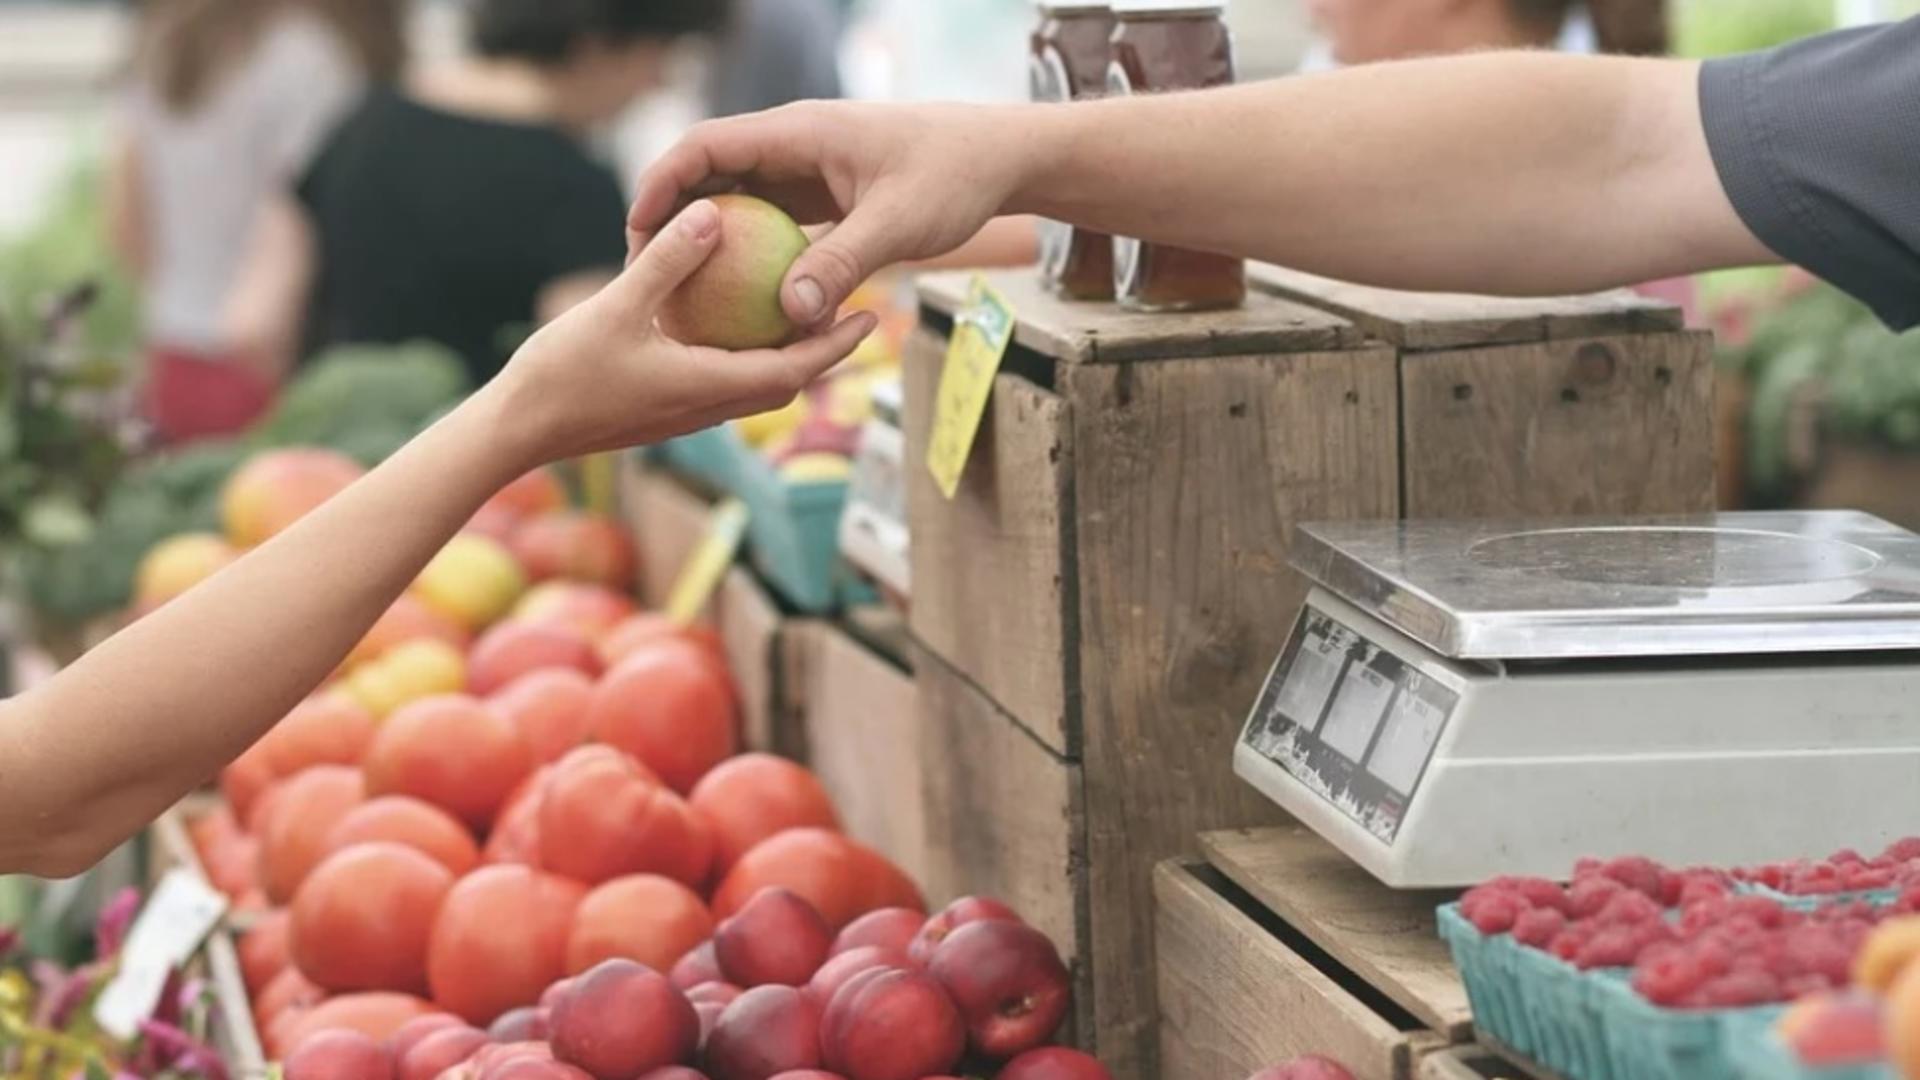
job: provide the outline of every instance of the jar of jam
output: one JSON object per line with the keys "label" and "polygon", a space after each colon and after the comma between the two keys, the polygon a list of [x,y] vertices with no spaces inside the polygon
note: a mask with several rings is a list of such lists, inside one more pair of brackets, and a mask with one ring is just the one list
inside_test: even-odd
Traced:
{"label": "jar of jam", "polygon": [[[1031,36],[1030,64],[1032,97],[1035,102],[1066,102],[1104,95],[1114,19],[1110,4],[1065,0],[1038,0],[1040,23]],[[1112,237],[1054,221],[1042,221],[1040,229],[1040,264],[1043,282],[1056,293],[1071,299],[1113,299]]]}
{"label": "jar of jam", "polygon": [[[1107,81],[1109,94],[1120,95],[1199,89],[1232,84],[1235,80],[1231,36],[1224,19],[1226,0],[1111,0],[1116,22],[1111,39]],[[1122,306],[1141,311],[1170,311],[1230,308],[1243,304],[1246,292],[1243,259],[1118,237],[1113,244],[1115,293]]]}

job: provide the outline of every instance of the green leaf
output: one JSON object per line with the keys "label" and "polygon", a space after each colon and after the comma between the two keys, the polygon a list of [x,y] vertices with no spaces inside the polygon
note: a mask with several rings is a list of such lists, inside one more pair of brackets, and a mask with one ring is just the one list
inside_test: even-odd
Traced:
{"label": "green leaf", "polygon": [[104,1063],[96,1058],[88,1060],[86,1066],[86,1080],[112,1080],[112,1076],[108,1071]]}

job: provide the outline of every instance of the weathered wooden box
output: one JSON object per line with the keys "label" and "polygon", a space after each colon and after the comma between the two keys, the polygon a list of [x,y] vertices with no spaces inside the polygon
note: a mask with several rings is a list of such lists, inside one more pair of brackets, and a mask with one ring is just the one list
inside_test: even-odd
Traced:
{"label": "weathered wooden box", "polygon": [[[1151,317],[1054,299],[1022,271],[989,276],[1018,313],[1016,332],[955,499],[944,499],[925,468],[933,405],[954,314],[966,304],[968,275],[923,278],[921,323],[908,349],[904,423],[914,591],[910,630],[927,658],[916,665],[925,760],[930,892],[1003,894],[1058,937],[1079,964],[1079,1038],[1123,1078],[1157,1076],[1152,875],[1159,862],[1192,852],[1198,831],[1281,821],[1278,810],[1231,774],[1231,745],[1304,595],[1305,583],[1287,568],[1287,535],[1295,523],[1332,519],[1710,510],[1714,491],[1710,360],[1705,336],[1680,332],[1672,310],[1619,296],[1566,301],[1493,302],[1321,290],[1316,279],[1257,276],[1266,283],[1239,312]],[[1415,298],[1441,307],[1399,311]]]}

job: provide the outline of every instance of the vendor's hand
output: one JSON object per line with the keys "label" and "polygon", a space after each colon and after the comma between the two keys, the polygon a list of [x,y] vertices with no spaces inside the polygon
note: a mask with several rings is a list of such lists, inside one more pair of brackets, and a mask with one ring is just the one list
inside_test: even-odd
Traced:
{"label": "vendor's hand", "polygon": [[856,314],[826,331],[784,348],[735,352],[687,346],[665,337],[654,324],[658,306],[712,253],[719,238],[719,215],[710,201],[692,203],[660,231],[615,281],[534,334],[489,390],[527,465],[605,450],[650,443],[784,405],[813,380],[851,352],[877,325],[871,314]]}
{"label": "vendor's hand", "polygon": [[699,124],[642,176],[628,225],[630,249],[651,252],[657,230],[689,198],[739,189],[782,205],[803,224],[837,223],[799,258],[783,285],[782,300],[789,317],[801,325],[814,326],[831,316],[863,281],[893,263],[939,256],[961,245],[1002,209],[1019,184],[1024,127],[993,107],[893,105],[807,102],[753,115]]}

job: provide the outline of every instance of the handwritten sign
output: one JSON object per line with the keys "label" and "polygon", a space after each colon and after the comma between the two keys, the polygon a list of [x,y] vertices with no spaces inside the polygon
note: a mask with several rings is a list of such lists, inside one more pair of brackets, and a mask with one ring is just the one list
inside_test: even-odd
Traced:
{"label": "handwritten sign", "polygon": [[957,314],[935,401],[935,414],[927,454],[927,465],[943,495],[950,500],[955,496],[989,399],[995,377],[1014,333],[1015,315],[1007,299],[977,276],[971,284],[967,307]]}

